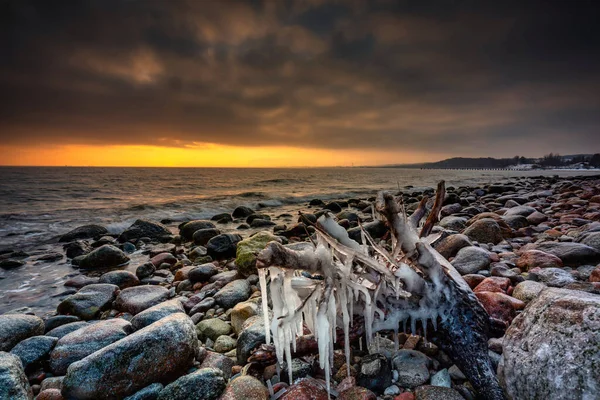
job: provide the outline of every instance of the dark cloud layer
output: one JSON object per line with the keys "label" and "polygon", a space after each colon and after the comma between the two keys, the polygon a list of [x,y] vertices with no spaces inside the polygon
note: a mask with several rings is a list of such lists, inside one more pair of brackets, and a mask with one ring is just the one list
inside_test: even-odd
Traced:
{"label": "dark cloud layer", "polygon": [[142,144],[181,146],[204,142],[238,145],[285,145],[342,149],[351,148],[425,150],[460,155],[540,154],[545,151],[584,152],[600,150],[600,14],[594,1],[336,1],[316,0],[304,1],[88,0],[81,1],[11,0],[0,2],[0,144]]}

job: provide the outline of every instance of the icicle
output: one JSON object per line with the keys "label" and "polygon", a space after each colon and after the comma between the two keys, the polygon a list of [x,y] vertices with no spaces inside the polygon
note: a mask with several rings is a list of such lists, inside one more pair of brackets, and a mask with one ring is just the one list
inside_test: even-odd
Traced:
{"label": "icicle", "polygon": [[326,307],[322,307],[317,314],[317,327],[319,339],[318,341],[319,357],[319,364],[321,369],[323,369],[326,377],[327,390],[329,396],[330,386],[330,373],[331,375],[330,366],[329,348],[332,344],[331,341],[330,328]]}
{"label": "icicle", "polygon": [[265,335],[265,339],[267,346],[270,342],[270,328],[268,310],[268,298],[267,294],[266,273],[266,269],[262,268],[259,268],[258,271],[260,290],[261,290],[262,308],[264,321]]}
{"label": "icicle", "polygon": [[[349,326],[350,318],[348,314],[348,297],[347,299],[348,290],[345,279],[342,279],[341,287],[339,291],[337,292],[340,297],[339,301],[340,307],[342,311],[342,315],[344,335],[344,348],[346,360],[347,370],[347,376],[350,376],[350,349],[349,330]],[[352,308],[352,301],[349,302]]]}

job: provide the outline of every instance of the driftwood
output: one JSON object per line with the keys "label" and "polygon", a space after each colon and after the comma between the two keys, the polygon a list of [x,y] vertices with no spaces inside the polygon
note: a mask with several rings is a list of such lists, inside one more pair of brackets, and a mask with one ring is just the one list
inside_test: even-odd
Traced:
{"label": "driftwood", "polygon": [[[414,333],[419,326],[432,341],[449,355],[466,376],[482,399],[500,400],[504,397],[489,359],[487,344],[490,318],[469,287],[452,265],[431,247],[434,236],[430,234],[436,222],[445,196],[444,181],[438,185],[434,204],[424,224],[419,230],[421,221],[427,213],[427,199],[423,199],[414,213],[408,218],[397,199],[389,193],[379,193],[376,204],[377,212],[386,219],[392,235],[392,249],[388,251],[377,243],[363,230],[361,244],[349,238],[347,232],[329,215],[322,216],[315,224],[317,245],[307,244],[303,249],[292,249],[273,241],[259,254],[257,264],[262,293],[267,345],[272,337],[278,363],[285,361],[289,364],[296,349],[296,337],[302,336],[304,323],[313,332],[318,348],[320,365],[326,372],[328,389],[337,327],[342,328],[348,367],[351,325],[355,314],[364,317],[365,337],[368,345],[375,332],[409,330]],[[269,287],[273,305],[274,320],[269,321],[267,310],[267,268],[271,279]],[[312,279],[296,274],[296,270],[309,271],[321,279]]]}

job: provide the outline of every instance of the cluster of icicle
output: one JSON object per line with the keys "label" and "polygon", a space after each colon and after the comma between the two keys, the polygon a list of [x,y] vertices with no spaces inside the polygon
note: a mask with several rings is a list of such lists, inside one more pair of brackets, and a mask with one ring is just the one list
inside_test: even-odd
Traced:
{"label": "cluster of icicle", "polygon": [[[298,266],[272,265],[259,269],[259,280],[261,291],[266,341],[268,345],[271,340],[271,331],[279,368],[285,362],[291,367],[292,353],[296,348],[296,337],[303,334],[304,323],[314,336],[318,344],[320,366],[325,372],[327,389],[329,394],[331,369],[333,362],[333,349],[336,338],[336,328],[341,324],[345,339],[344,346],[348,376],[350,372],[350,346],[349,333],[354,315],[363,315],[364,319],[367,347],[371,342],[374,332],[385,330],[393,331],[396,340],[400,324],[405,332],[410,319],[412,333],[416,331],[418,321],[425,330],[429,319],[435,328],[438,317],[443,318],[448,304],[449,296],[439,279],[423,279],[414,269],[402,262],[394,261],[363,231],[363,243],[371,243],[371,247],[359,244],[348,237],[348,233],[331,216],[325,215],[318,219],[317,242],[315,246],[309,245],[303,249],[294,251],[300,263],[306,265],[304,269],[314,271],[317,265],[321,279],[308,278],[298,273]],[[269,321],[267,290],[267,268],[270,278],[270,293],[272,302],[273,320]],[[291,385],[293,378],[289,367],[288,374]],[[411,299],[411,292],[419,295]]]}

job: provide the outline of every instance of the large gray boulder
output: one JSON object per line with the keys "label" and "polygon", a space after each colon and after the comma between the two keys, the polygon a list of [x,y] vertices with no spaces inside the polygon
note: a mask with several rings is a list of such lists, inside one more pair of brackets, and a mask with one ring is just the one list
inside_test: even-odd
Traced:
{"label": "large gray boulder", "polygon": [[510,399],[552,399],[556,400],[579,399],[595,399],[600,391],[600,383],[598,379],[600,368],[600,296],[578,291],[550,288],[541,292],[512,323],[505,335],[503,345],[503,352],[498,371],[500,381]]}
{"label": "large gray boulder", "polygon": [[249,284],[247,280],[243,279],[239,279],[231,282],[226,285],[213,296],[217,304],[226,309],[231,308],[240,302],[246,301],[250,297],[251,293],[251,289]]}
{"label": "large gray boulder", "polygon": [[106,244],[94,250],[85,256],[79,263],[79,267],[83,269],[105,269],[112,268],[124,265],[128,263],[130,259],[125,253],[118,248],[112,245]]}
{"label": "large gray boulder", "polygon": [[22,366],[20,359],[15,355],[0,351],[0,399],[21,400],[29,400],[33,399],[33,394]]}
{"label": "large gray boulder", "polygon": [[489,252],[484,249],[473,246],[469,247],[465,247],[459,250],[456,256],[452,262],[452,264],[461,275],[473,274],[483,269],[486,269],[491,263]]}
{"label": "large gray boulder", "polygon": [[110,306],[116,297],[120,287],[110,284],[92,284],[85,286],[76,293],[68,297],[59,304],[57,310],[59,314],[65,314],[74,315],[84,320],[92,320],[99,312],[111,307]]}
{"label": "large gray boulder", "polygon": [[3,315],[0,315],[0,351],[9,351],[19,342],[32,336],[40,335],[44,335],[44,323],[42,319],[36,316],[21,314],[7,314]]}
{"label": "large gray boulder", "polygon": [[67,399],[89,400],[123,398],[155,382],[167,382],[182,374],[191,365],[198,350],[198,342],[193,322],[186,314],[177,313],[166,317],[88,356],[82,360],[71,364],[63,382],[62,394]]}
{"label": "large gray boulder", "polygon": [[127,336],[132,330],[131,324],[123,319],[118,318],[110,320],[101,321],[85,327],[66,335],[59,340],[50,355],[50,366],[54,374],[59,375],[64,375],[67,371],[69,365],[84,358],[93,353]]}
{"label": "large gray boulder", "polygon": [[488,243],[497,244],[503,240],[502,232],[498,223],[494,220],[490,218],[483,218],[472,223],[469,227],[464,230],[463,234],[466,235],[469,239],[486,244]]}

